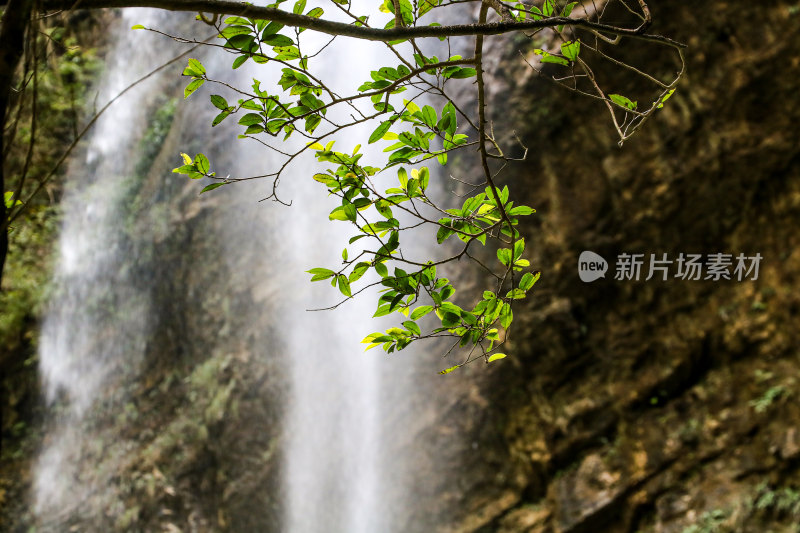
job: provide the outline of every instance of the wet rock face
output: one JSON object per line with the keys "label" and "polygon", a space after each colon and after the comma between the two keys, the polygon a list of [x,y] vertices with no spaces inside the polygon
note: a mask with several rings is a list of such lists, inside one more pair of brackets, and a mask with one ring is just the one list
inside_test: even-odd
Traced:
{"label": "wet rock face", "polygon": [[[796,51],[800,45],[800,17],[794,4],[778,1],[755,4],[716,1],[701,5],[653,5],[654,30],[687,43],[687,75],[670,103],[620,149],[603,107],[535,80],[520,61],[514,44],[494,42],[506,82],[491,85],[493,101],[521,110],[506,127],[517,131],[531,151],[527,162],[516,166],[508,179],[513,192],[538,211],[526,234],[542,277],[514,335],[516,358],[494,368],[478,392],[487,405],[485,416],[496,423],[474,429],[475,439],[505,475],[486,479],[468,509],[473,512],[456,531],[600,532],[607,531],[766,531],[797,522],[800,505],[795,505],[798,410],[794,401],[798,371],[797,344],[800,195],[800,148],[795,137],[800,114]],[[614,281],[614,259],[622,252],[677,256],[681,253],[760,253],[763,258],[757,281]],[[593,250],[610,261],[609,276],[588,285],[578,280],[577,259],[582,250]],[[647,63],[646,46],[627,51],[631,60]]]}

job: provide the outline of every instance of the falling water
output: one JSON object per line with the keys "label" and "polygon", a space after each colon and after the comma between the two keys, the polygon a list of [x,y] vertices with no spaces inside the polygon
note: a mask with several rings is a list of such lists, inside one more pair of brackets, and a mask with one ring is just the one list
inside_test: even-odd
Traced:
{"label": "falling water", "polygon": [[[58,415],[36,467],[35,504],[38,513],[52,520],[54,516],[67,515],[87,498],[94,487],[80,482],[83,474],[76,470],[88,441],[81,426],[104,386],[114,381],[114,375],[134,369],[142,356],[151,314],[148,292],[142,291],[133,273],[130,243],[122,240],[128,175],[137,155],[130,147],[135,147],[145,128],[145,116],[141,112],[152,97],[154,85],[145,83],[131,92],[124,104],[112,106],[100,119],[91,135],[85,159],[71,163],[69,187],[62,204],[63,215],[55,280],[55,294],[45,315],[39,348],[40,371],[45,387],[47,402],[53,407],[57,398],[63,401],[57,405]],[[109,68],[98,91],[106,101],[158,64],[163,54],[152,41],[144,43],[121,30],[118,38],[107,58]],[[133,19],[155,25],[163,21],[162,15],[155,11],[132,10],[124,13],[120,25],[130,28]]]}
{"label": "falling water", "polygon": [[[278,262],[280,274],[272,283],[280,286],[281,313],[277,319],[287,343],[290,388],[288,396],[284,437],[284,503],[283,530],[295,533],[366,533],[403,531],[407,513],[409,476],[398,445],[406,442],[414,427],[409,411],[415,355],[410,349],[401,360],[390,360],[373,351],[365,354],[359,339],[387,324],[369,319],[375,308],[374,293],[351,301],[333,311],[309,312],[305,309],[339,302],[342,296],[326,282],[309,285],[305,270],[319,266],[334,267],[353,230],[349,224],[329,222],[328,213],[341,202],[336,197],[328,197],[324,188],[310,178],[321,168],[310,156],[293,167],[291,176],[281,183],[280,196],[296,203],[292,208],[260,209],[249,224],[266,224],[279,230],[268,234],[266,246],[275,252],[269,261]],[[340,94],[352,91],[357,80],[369,79],[369,71],[397,61],[387,50],[350,40],[339,40],[317,57],[318,75]],[[349,151],[370,134],[375,125],[366,124],[337,137],[337,149]],[[243,145],[241,156],[257,168],[275,168],[275,162],[265,150],[255,158]],[[363,147],[364,161],[377,163],[383,155],[379,150]],[[357,66],[342,60],[357,57]],[[265,197],[270,191],[271,183],[263,187]],[[350,246],[351,258],[359,251]]]}
{"label": "falling water", "polygon": [[[283,410],[281,523],[271,530],[295,533],[366,533],[429,530],[420,520],[410,527],[410,508],[425,491],[410,484],[431,471],[429,463],[413,465],[403,455],[429,417],[411,417],[411,407],[420,403],[425,387],[417,377],[421,355],[403,352],[401,357],[387,358],[374,351],[364,353],[358,340],[383,325],[371,320],[373,297],[357,299],[332,312],[309,312],[305,309],[335,300],[335,290],[325,283],[309,285],[304,269],[333,265],[352,232],[342,223],[331,225],[326,214],[337,204],[311,176],[320,169],[311,157],[293,165],[281,184],[280,195],[295,202],[291,209],[254,202],[271,191],[271,183],[246,183],[220,189],[219,204],[210,199],[216,192],[189,200],[186,212],[210,208],[214,234],[203,234],[202,245],[215,247],[218,264],[191,266],[230,274],[210,277],[208,292],[248,294],[253,303],[234,319],[225,315],[217,344],[197,346],[190,326],[170,332],[171,342],[187,357],[202,358],[231,349],[227,339],[249,337],[253,331],[269,329],[280,333],[268,343],[251,342],[248,349],[256,357],[280,363],[287,379],[285,398],[263,397]],[[216,305],[203,300],[204,286],[193,288],[190,296],[175,292],[175,309],[164,310],[152,283],[179,274],[160,261],[151,244],[170,232],[178,232],[188,213],[147,214],[146,223],[133,221],[128,181],[138,159],[137,148],[146,128],[144,113],[151,113],[166,81],[157,79],[127,96],[102,116],[90,138],[85,160],[72,163],[69,173],[70,191],[65,197],[54,293],[43,328],[40,352],[41,374],[55,415],[36,469],[34,500],[41,523],[57,532],[94,493],[115,490],[112,476],[92,475],[99,439],[92,440],[92,423],[100,410],[121,410],[119,396],[136,383],[139,367],[153,348],[159,316],[190,323],[198,309],[179,308],[185,299],[202,308]],[[178,52],[160,40],[127,31],[134,23],[156,28],[172,25],[174,18],[152,10],[125,10],[114,34],[119,36],[108,57],[108,69],[100,86],[101,102]],[[196,120],[185,119],[180,142],[194,143],[194,150],[218,155],[219,171],[242,176],[273,170],[277,161],[269,151],[236,140],[231,129],[199,143],[193,131],[207,131],[210,120],[204,114]],[[316,61],[333,87],[346,92],[389,56],[379,50],[370,56],[361,43],[340,39]],[[139,444],[134,440],[121,441],[103,452],[104,462],[118,461]],[[340,137],[337,148],[348,150],[371,131],[363,128]],[[204,58],[209,69],[227,73],[231,56]],[[241,68],[233,84],[245,87],[262,72]],[[167,154],[159,171],[170,184],[179,178],[169,173],[177,154]],[[197,183],[181,184],[171,196],[197,193]],[[210,94],[205,87],[191,98],[196,107]],[[123,513],[125,509],[105,509],[106,514]],[[169,280],[166,286],[181,286],[181,280]],[[224,305],[213,313],[233,313]],[[353,70],[352,57],[358,57],[358,71]]]}

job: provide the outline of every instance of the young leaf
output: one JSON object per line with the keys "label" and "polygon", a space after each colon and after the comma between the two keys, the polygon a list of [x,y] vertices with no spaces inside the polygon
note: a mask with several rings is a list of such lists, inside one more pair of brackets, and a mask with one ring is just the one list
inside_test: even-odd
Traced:
{"label": "young leaf", "polygon": [[670,89],[661,99],[659,104],[658,104],[657,108],[663,108],[665,102],[672,96],[675,91],[675,89]]}
{"label": "young leaf", "polygon": [[208,159],[204,154],[200,153],[195,158],[194,163],[198,171],[199,172],[205,175],[208,175],[210,170],[210,163]]}
{"label": "young leaf", "polygon": [[348,278],[345,275],[341,274],[338,277],[338,286],[341,293],[347,297],[351,297],[352,295]]}
{"label": "young leaf", "polygon": [[206,71],[205,67],[201,64],[199,60],[190,58],[188,61],[188,68],[197,73],[196,75],[200,76],[205,75]]}
{"label": "young leaf", "polygon": [[487,362],[493,362],[504,358],[508,356],[507,355],[503,353],[495,353],[488,358]]}
{"label": "young leaf", "polygon": [[312,277],[311,281],[319,281],[323,280],[328,279],[336,275],[334,271],[328,269],[322,268],[313,268],[305,272],[311,273]]}
{"label": "young leaf", "polygon": [[624,96],[617,94],[610,94],[609,97],[616,104],[631,110],[635,110],[637,107],[637,102],[631,100]]}
{"label": "young leaf", "polygon": [[568,41],[561,44],[561,51],[564,56],[571,61],[576,61],[580,51],[580,41]]}
{"label": "young leaf", "polygon": [[519,284],[519,289],[526,291],[530,289],[539,279],[540,274],[538,271],[535,275],[529,272],[524,274]]}

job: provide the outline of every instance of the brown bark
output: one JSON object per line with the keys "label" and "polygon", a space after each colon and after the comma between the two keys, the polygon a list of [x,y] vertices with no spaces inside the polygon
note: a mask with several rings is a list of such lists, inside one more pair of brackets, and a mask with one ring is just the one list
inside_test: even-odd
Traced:
{"label": "brown bark", "polygon": [[[269,7],[260,7],[236,1],[226,0],[80,0],[42,0],[41,7],[46,10],[146,7],[168,10],[244,16],[278,22],[287,26],[305,28],[328,34],[377,41],[390,41],[415,38],[487,35],[494,35],[559,26],[581,27],[616,35],[626,36],[683,47],[683,45],[663,36],[644,34],[649,24],[643,24],[637,27],[620,27],[591,21],[587,18],[549,17],[538,20],[529,19],[521,22],[506,19],[500,22],[488,22],[480,24],[461,24],[437,26],[405,26],[386,29],[367,27],[317,18]],[[0,0],[1,6],[7,0]]]}

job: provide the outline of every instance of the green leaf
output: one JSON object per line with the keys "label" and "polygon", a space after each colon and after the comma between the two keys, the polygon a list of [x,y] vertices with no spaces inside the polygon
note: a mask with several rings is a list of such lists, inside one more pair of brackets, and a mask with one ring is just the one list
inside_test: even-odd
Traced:
{"label": "green leaf", "polygon": [[508,266],[511,262],[511,249],[497,249],[497,255],[498,259],[503,265]]}
{"label": "green leaf", "polygon": [[460,366],[461,365],[456,365],[446,369],[439,372],[440,375],[444,375],[449,373],[459,368]]}
{"label": "green leaf", "polygon": [[137,24],[131,27],[132,30],[146,29],[143,25],[139,24]]}
{"label": "green leaf", "polygon": [[561,51],[564,56],[571,61],[575,62],[580,52],[580,41],[569,41],[561,44]]}
{"label": "green leaf", "polygon": [[428,127],[432,129],[436,128],[437,122],[437,115],[435,109],[429,105],[425,105],[422,109],[422,114],[423,120]]}
{"label": "green leaf", "polygon": [[507,357],[507,355],[503,353],[495,353],[488,358],[487,362],[493,362]]}
{"label": "green leaf", "polygon": [[10,209],[23,204],[20,200],[14,200],[14,192],[10,191],[6,191],[4,194],[4,202],[6,209]]}
{"label": "green leaf", "polygon": [[430,175],[429,169],[427,167],[423,167],[419,169],[419,173],[420,187],[423,192],[426,190],[429,183]]}
{"label": "green leaf", "polygon": [[442,300],[446,300],[450,298],[456,291],[454,287],[451,285],[447,285],[441,290],[440,295],[442,299]]}
{"label": "green leaf", "polygon": [[264,39],[264,43],[271,46],[276,47],[282,47],[294,45],[294,41],[290,38],[286,36],[279,34],[268,36]]}
{"label": "green leaf", "polygon": [[225,109],[227,110],[224,110],[216,116],[212,122],[212,127],[216,126],[221,123],[224,119],[230,116],[231,112],[229,109]]}
{"label": "green leaf", "polygon": [[430,313],[434,309],[433,306],[428,305],[424,305],[417,308],[411,313],[410,318],[413,320],[417,320]]}
{"label": "green leaf", "polygon": [[408,321],[404,321],[403,324],[408,330],[417,335],[421,335],[421,330],[418,325],[414,322],[410,320]]}
{"label": "green leaf", "polygon": [[216,107],[221,110],[226,110],[229,106],[225,98],[219,95],[211,95],[210,98],[212,104]]}
{"label": "green leaf", "polygon": [[459,324],[461,320],[461,318],[459,314],[448,312],[444,312],[441,318],[442,326],[449,328],[453,327]]}
{"label": "green leaf", "polygon": [[356,221],[356,208],[351,204],[346,204],[348,205],[336,207],[329,215],[329,220],[334,220],[349,221],[347,220]]}
{"label": "green leaf", "polygon": [[[569,17],[574,8],[578,3],[579,2],[570,2],[570,3],[566,5],[563,9],[561,13],[561,17]],[[559,32],[563,31],[564,25],[560,25],[557,27],[557,31]]]}
{"label": "green leaf", "polygon": [[361,262],[356,265],[351,273],[348,278],[350,283],[352,283],[356,281],[362,277],[370,267],[369,263]]}
{"label": "green leaf", "polygon": [[540,49],[535,49],[534,53],[541,56],[541,63],[551,63],[565,65],[569,65],[569,61],[564,58],[550,53],[544,50]]}
{"label": "green leaf", "polygon": [[323,280],[328,279],[336,275],[334,271],[324,268],[313,268],[305,272],[311,273],[312,277],[311,281],[319,281]]}
{"label": "green leaf", "polygon": [[270,22],[264,29],[262,33],[262,39],[266,39],[268,36],[276,34],[279,31],[284,27],[284,25],[276,22]]}
{"label": "green leaf", "polygon": [[561,16],[563,17],[567,17],[570,15],[574,8],[578,3],[579,2],[571,2],[565,6],[562,11]]}
{"label": "green leaf", "polygon": [[520,258],[524,250],[525,246],[525,244],[524,239],[517,239],[514,243],[514,256],[513,256],[515,261]]}
{"label": "green leaf", "polygon": [[252,135],[260,133],[264,131],[264,130],[263,126],[257,125],[251,125],[245,130],[244,134],[247,135]]}
{"label": "green leaf", "polygon": [[477,325],[477,317],[473,314],[466,311],[461,312],[461,317],[465,323],[470,324],[468,325],[473,326]]}
{"label": "green leaf", "polygon": [[208,185],[201,190],[200,194],[219,188],[226,184],[226,183],[222,182],[219,182]]}
{"label": "green leaf", "polygon": [[524,291],[528,290],[539,280],[540,274],[538,271],[535,275],[529,272],[524,274],[519,284],[519,288]]}
{"label": "green leaf", "polygon": [[525,297],[525,293],[526,292],[521,289],[517,288],[510,291],[506,294],[506,298],[513,299],[521,299]]}
{"label": "green leaf", "polygon": [[472,68],[460,68],[448,77],[453,78],[461,78],[459,79],[470,78],[476,76],[476,69]]}
{"label": "green leaf", "polygon": [[200,153],[195,158],[194,162],[195,166],[199,172],[205,175],[208,175],[210,170],[210,163],[208,159],[204,154]]}
{"label": "green leaf", "polygon": [[353,221],[351,222],[356,222],[357,218],[357,209],[355,205],[351,203],[348,203],[343,206],[345,214],[348,220]]}
{"label": "green leaf", "polygon": [[670,89],[661,99],[659,104],[658,104],[657,108],[663,108],[665,102],[672,96],[675,91],[675,89]]}
{"label": "green leaf", "polygon": [[188,68],[195,72],[200,76],[204,75],[206,72],[205,68],[199,60],[190,58],[188,61]]}
{"label": "green leaf", "polygon": [[242,25],[247,26],[251,24],[251,20],[241,17],[236,16],[232,16],[225,19],[225,24],[232,25]]}
{"label": "green leaf", "polygon": [[384,134],[388,131],[392,124],[392,121],[383,121],[373,132],[369,138],[368,143],[371,144],[383,138]]}
{"label": "green leaf", "polygon": [[245,55],[240,55],[233,61],[232,65],[232,69],[237,69],[249,59],[249,56]]}
{"label": "green leaf", "polygon": [[338,285],[340,292],[344,295],[348,297],[352,297],[351,289],[348,278],[343,274],[338,275]]}
{"label": "green leaf", "polygon": [[201,79],[193,79],[187,86],[184,91],[184,98],[187,98],[200,87],[204,84],[205,80]]}
{"label": "green leaf", "polygon": [[382,263],[376,263],[374,267],[377,273],[383,278],[387,277],[388,275],[388,270],[386,266]]}
{"label": "green leaf", "polygon": [[260,114],[254,113],[248,113],[239,119],[238,124],[248,126],[260,124],[263,122],[263,118]]}
{"label": "green leaf", "polygon": [[633,101],[626,97],[618,94],[610,94],[609,97],[616,104],[631,110],[635,110],[637,107],[637,102]]}
{"label": "green leaf", "polygon": [[231,41],[235,37],[240,36],[244,36],[251,39],[250,34],[252,33],[252,29],[248,26],[233,25],[235,26],[229,26],[225,28],[220,32],[220,36],[226,40]]}
{"label": "green leaf", "polygon": [[320,7],[315,7],[307,13],[305,15],[313,18],[317,18],[321,17],[324,13],[324,10]]}
{"label": "green leaf", "polygon": [[521,216],[530,215],[536,212],[535,210],[527,206],[516,206],[508,211],[508,215],[513,216]]}
{"label": "green leaf", "polygon": [[502,309],[500,316],[500,321],[502,326],[507,329],[513,321],[513,312],[510,305],[508,303],[504,303]]}
{"label": "green leaf", "polygon": [[201,177],[203,177],[203,175],[197,172],[195,165],[184,165],[174,169],[173,168],[172,173],[187,174],[194,179]]}

